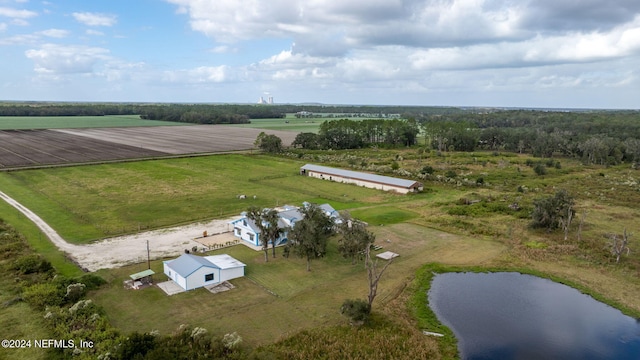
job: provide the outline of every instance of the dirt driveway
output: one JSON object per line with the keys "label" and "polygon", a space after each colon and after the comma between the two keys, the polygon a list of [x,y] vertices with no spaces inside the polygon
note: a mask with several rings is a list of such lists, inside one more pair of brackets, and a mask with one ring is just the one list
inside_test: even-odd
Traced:
{"label": "dirt driveway", "polygon": [[[217,241],[224,242],[230,239],[232,227],[228,223],[235,218],[211,221],[207,223],[198,223],[166,229],[155,230],[132,235],[115,237],[87,245],[77,245],[68,243],[52,228],[34,213],[4,193],[0,191],[0,198],[20,211],[38,226],[41,230],[60,250],[64,252],[86,271],[94,271],[104,268],[115,268],[131,264],[147,261],[147,242],[148,240],[150,257],[154,259],[180,255],[186,249],[191,250],[195,245],[198,249]],[[201,238],[205,230],[209,235],[224,234],[224,236],[210,236],[206,238]]]}

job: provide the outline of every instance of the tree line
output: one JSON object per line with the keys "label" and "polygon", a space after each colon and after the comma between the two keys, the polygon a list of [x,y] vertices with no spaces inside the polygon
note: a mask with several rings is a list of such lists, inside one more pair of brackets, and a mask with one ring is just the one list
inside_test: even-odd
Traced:
{"label": "tree line", "polygon": [[413,120],[396,119],[390,120],[376,119],[372,119],[357,121],[346,119],[324,121],[320,126],[318,134],[312,133],[302,133],[298,135],[292,144],[295,147],[299,147],[305,149],[331,149],[335,150],[363,148],[369,146],[385,146],[389,147],[410,146],[417,144],[417,137],[420,130],[417,123]]}
{"label": "tree line", "polygon": [[287,115],[276,107],[257,105],[238,105],[188,104],[78,104],[23,103],[19,104],[5,104],[0,107],[0,116],[97,116],[120,115],[139,115],[142,119],[202,124],[226,124],[249,123],[251,119],[274,118],[283,118]]}
{"label": "tree line", "polygon": [[427,144],[434,149],[441,151],[474,151],[478,149],[527,153],[540,157],[564,156],[578,158],[588,164],[612,165],[627,162],[637,165],[640,163],[640,111],[560,112],[534,111],[516,110],[485,113],[475,113],[421,116],[416,119],[421,125]]}

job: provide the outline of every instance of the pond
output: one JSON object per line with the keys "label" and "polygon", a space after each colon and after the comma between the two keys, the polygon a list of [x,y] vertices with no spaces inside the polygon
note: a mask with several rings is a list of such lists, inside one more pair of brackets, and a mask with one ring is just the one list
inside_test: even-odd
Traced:
{"label": "pond", "polygon": [[618,310],[600,302],[570,287],[545,279],[517,273],[445,273],[434,276],[428,296],[430,306],[440,321],[454,332],[458,341],[458,347],[461,359],[640,359],[640,321],[623,314]]}

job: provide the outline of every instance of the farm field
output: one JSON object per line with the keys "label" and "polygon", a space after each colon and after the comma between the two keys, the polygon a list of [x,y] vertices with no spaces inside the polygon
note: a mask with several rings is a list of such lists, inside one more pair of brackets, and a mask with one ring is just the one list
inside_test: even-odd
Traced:
{"label": "farm field", "polygon": [[[248,128],[242,129],[217,125],[193,125],[191,126],[170,126],[74,129],[44,130],[8,130],[0,131],[0,169],[50,165],[54,165],[161,157],[174,155],[245,150],[250,149],[261,130]],[[282,139],[285,146],[292,142],[296,134],[291,132],[269,131]]]}
{"label": "farm field", "polygon": [[33,166],[62,164],[91,162],[165,156],[169,153],[133,146],[116,144],[104,140],[87,138],[53,130],[5,130],[0,132],[0,169]]}
{"label": "farm field", "polygon": [[268,130],[290,131],[295,132],[307,132],[316,133],[319,131],[319,127],[322,122],[330,120],[326,118],[297,118],[292,114],[287,114],[286,118],[262,119],[251,119],[251,123],[247,124],[233,124],[227,126],[242,128],[254,128]]}
{"label": "farm field", "polygon": [[156,126],[183,126],[188,124],[176,122],[146,120],[140,119],[139,115],[110,115],[108,116],[40,116],[26,117],[0,116],[0,130],[18,130],[41,129],[85,128],[108,127],[133,127]]}
{"label": "farm field", "polygon": [[[383,278],[373,310],[420,332],[405,300],[417,268],[430,262],[474,268],[530,269],[572,281],[633,314],[640,314],[638,266],[640,256],[634,250],[618,264],[612,263],[605,234],[619,232],[623,227],[636,234],[639,202],[638,173],[625,166],[584,166],[573,159],[559,159],[561,166],[550,167],[546,175],[538,176],[526,163],[536,157],[488,152],[434,154],[410,150],[367,149],[354,151],[293,154],[289,158],[251,154],[234,154],[0,173],[0,188],[40,215],[66,238],[80,244],[107,236],[238,214],[250,205],[269,207],[286,203],[298,205],[303,201],[330,204],[368,222],[380,246],[400,254]],[[156,287],[137,292],[123,290],[122,281],[130,274],[146,268],[146,263],[98,273],[110,282],[89,297],[104,307],[114,326],[126,331],[148,331],[156,329],[169,334],[183,323],[204,327],[216,335],[237,330],[250,346],[266,345],[305,329],[329,329],[347,323],[337,310],[344,299],[366,297],[366,274],[361,264],[354,266],[337,254],[337,239],[332,240],[326,258],[312,261],[312,271],[307,273],[302,259],[277,257],[264,264],[263,254],[238,246],[222,250],[248,264],[246,279],[235,280],[236,289],[214,296],[202,289],[168,298]],[[298,176],[299,166],[312,161],[348,168],[354,165],[391,174],[392,160],[415,177],[428,164],[434,172],[424,179],[425,192],[413,195],[400,195]],[[573,225],[567,241],[560,233],[528,228],[533,201],[562,188],[567,188],[576,199],[576,212],[588,211],[580,242],[576,239],[577,225]],[[632,236],[630,247],[637,250],[640,240]],[[161,273],[162,261],[155,261],[151,268]],[[515,202],[523,209],[511,210],[506,206]],[[247,194],[247,200],[237,199],[237,194]],[[451,170],[456,178],[445,176]],[[165,279],[160,273],[155,281]]]}
{"label": "farm field", "polygon": [[[340,209],[384,202],[406,201],[406,197],[353,186],[319,181],[298,175],[299,169],[305,163],[257,155],[215,155],[203,157],[144,161],[127,163],[31,170],[0,173],[0,189],[41,216],[68,241],[79,243],[141,230],[159,228],[212,218],[224,218],[237,215],[251,204],[266,207],[288,203],[299,206],[303,201],[330,202]],[[247,200],[236,199],[237,194],[247,194]]]}

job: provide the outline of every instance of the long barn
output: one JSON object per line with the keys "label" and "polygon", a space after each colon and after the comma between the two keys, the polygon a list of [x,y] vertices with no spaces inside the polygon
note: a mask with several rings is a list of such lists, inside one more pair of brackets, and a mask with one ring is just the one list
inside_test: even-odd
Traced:
{"label": "long barn", "polygon": [[354,184],[360,186],[387,191],[393,191],[405,194],[412,192],[423,191],[423,184],[417,181],[373,174],[329,167],[311,164],[307,164],[301,167],[300,172],[303,175],[309,176],[325,180]]}

